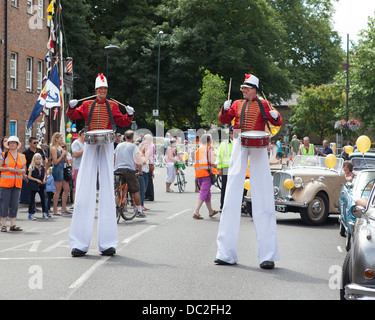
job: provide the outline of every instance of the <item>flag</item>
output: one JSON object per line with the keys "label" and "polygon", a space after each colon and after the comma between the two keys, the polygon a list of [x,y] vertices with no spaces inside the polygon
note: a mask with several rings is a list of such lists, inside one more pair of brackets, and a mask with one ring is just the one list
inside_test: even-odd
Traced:
{"label": "flag", "polygon": [[49,5],[47,9],[47,18],[48,20],[52,20],[52,16],[55,12],[54,9],[54,5],[56,1],[57,0],[52,0]]}
{"label": "flag", "polygon": [[43,107],[48,108],[59,107],[61,106],[60,93],[60,83],[59,76],[57,68],[57,64],[55,64],[52,71],[50,76],[38,99],[30,116],[28,123],[27,130],[31,127],[34,121],[39,117],[43,110]]}
{"label": "flag", "polygon": [[47,43],[47,49],[53,53],[54,53],[54,47],[52,38],[50,35],[49,41]]}

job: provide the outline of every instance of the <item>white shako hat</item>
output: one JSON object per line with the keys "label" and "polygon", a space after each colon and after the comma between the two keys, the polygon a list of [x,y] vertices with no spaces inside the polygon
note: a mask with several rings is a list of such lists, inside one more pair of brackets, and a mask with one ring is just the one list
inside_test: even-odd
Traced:
{"label": "white shako hat", "polygon": [[100,75],[99,73],[97,79],[96,77],[95,85],[95,89],[99,88],[100,87],[107,87],[108,89],[108,85],[106,77],[105,77],[102,72]]}
{"label": "white shako hat", "polygon": [[254,88],[259,89],[259,79],[255,76],[251,74],[245,74],[245,78],[244,82],[241,86],[241,88],[244,87]]}

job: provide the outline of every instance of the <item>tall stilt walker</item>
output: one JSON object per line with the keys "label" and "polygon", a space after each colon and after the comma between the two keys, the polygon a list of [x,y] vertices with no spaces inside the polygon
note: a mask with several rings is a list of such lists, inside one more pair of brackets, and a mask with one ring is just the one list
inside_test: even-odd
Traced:
{"label": "tall stilt walker", "polygon": [[95,100],[84,101],[78,108],[78,100],[70,100],[67,114],[71,120],[83,118],[86,122],[85,129],[85,146],[77,179],[74,210],[72,218],[69,239],[72,256],[76,257],[85,255],[89,248],[95,220],[97,173],[99,172],[100,187],[99,192],[98,217],[98,243],[99,251],[104,255],[111,255],[115,254],[118,242],[118,237],[114,190],[114,146],[113,139],[116,126],[126,127],[130,125],[133,118],[134,108],[126,106],[127,114],[123,115],[120,111],[117,103],[106,99],[108,87],[107,79],[100,73],[96,79],[95,86],[97,96]]}
{"label": "tall stilt walker", "polygon": [[219,121],[225,124],[230,124],[234,118],[234,134],[232,154],[228,171],[228,179],[217,239],[218,248],[215,263],[220,264],[236,264],[238,260],[237,251],[242,199],[248,159],[250,163],[250,185],[252,204],[252,212],[258,247],[258,257],[261,269],[274,269],[274,261],[279,260],[279,254],[272,180],[267,151],[267,146],[251,148],[242,141],[241,133],[257,133],[266,136],[265,128],[268,122],[275,126],[280,126],[283,121],[279,113],[273,109],[269,101],[257,99],[257,90],[259,90],[259,79],[253,75],[247,75],[241,89],[244,99],[235,101],[227,100],[221,110],[219,116]]}

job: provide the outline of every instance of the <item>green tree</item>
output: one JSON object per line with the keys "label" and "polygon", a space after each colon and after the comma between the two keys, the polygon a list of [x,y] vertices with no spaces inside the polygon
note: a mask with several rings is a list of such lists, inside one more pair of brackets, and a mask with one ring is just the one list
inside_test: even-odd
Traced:
{"label": "green tree", "polygon": [[330,82],[341,67],[342,55],[342,50],[340,46],[340,36],[336,33],[332,33],[330,22],[332,18],[333,10],[333,5],[331,0],[277,0],[269,2],[277,11],[284,28],[285,33],[280,33],[283,43],[282,47],[278,54],[274,58],[280,65],[281,68],[288,70],[290,78],[298,90],[303,86],[315,85],[319,85]]}
{"label": "green tree", "polygon": [[335,133],[334,124],[337,119],[337,115],[343,102],[343,98],[337,87],[330,85],[322,85],[320,86],[302,87],[298,101],[298,105],[292,106],[291,107],[293,115],[288,119],[292,125],[292,132],[300,136],[307,136],[315,132],[320,138],[321,140],[334,134]]}
{"label": "green tree", "polygon": [[202,95],[199,104],[198,109],[198,113],[202,119],[202,124],[209,126],[212,124],[219,125],[218,116],[221,107],[226,98],[225,92],[226,84],[223,78],[217,75],[213,75],[209,70],[205,70],[202,87],[199,91]]}

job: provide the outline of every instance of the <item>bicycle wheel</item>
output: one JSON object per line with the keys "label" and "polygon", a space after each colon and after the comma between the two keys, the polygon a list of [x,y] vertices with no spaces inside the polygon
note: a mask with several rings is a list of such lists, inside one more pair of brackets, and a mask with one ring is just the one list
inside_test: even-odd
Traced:
{"label": "bicycle wheel", "polygon": [[121,205],[121,187],[120,187],[116,189],[115,193],[116,211],[116,215],[117,223],[119,223],[120,219],[120,218],[123,214],[123,207]]}
{"label": "bicycle wheel", "polygon": [[186,183],[185,177],[185,173],[184,175],[183,171],[180,171],[181,187],[183,193],[185,190],[185,186],[187,182]]}
{"label": "bicycle wheel", "polygon": [[177,185],[180,193],[182,192],[182,188],[181,187],[182,184],[181,179],[180,172],[179,169],[176,173],[176,181],[178,181],[174,184]]}
{"label": "bicycle wheel", "polygon": [[128,221],[134,219],[137,213],[137,209],[133,209],[132,198],[131,200],[131,195],[128,189],[127,184],[125,184],[124,190],[123,188],[124,193],[123,198],[124,196],[123,205],[124,210],[122,210],[121,215],[124,220]]}

